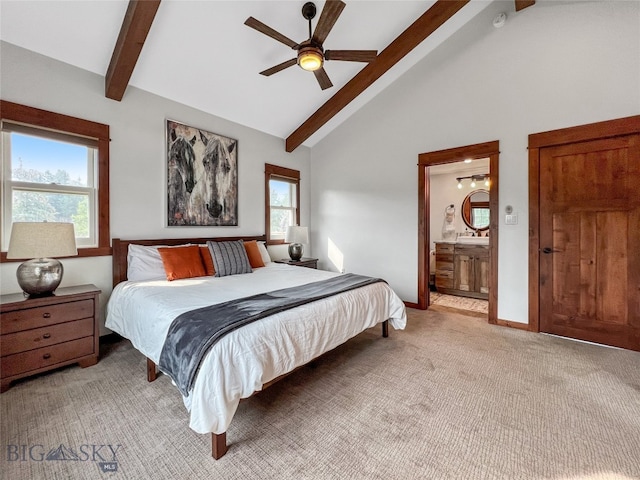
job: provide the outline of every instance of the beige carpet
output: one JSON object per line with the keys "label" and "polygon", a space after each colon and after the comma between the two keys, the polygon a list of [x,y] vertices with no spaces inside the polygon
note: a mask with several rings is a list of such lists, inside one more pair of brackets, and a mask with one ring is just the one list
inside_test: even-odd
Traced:
{"label": "beige carpet", "polygon": [[[21,382],[0,397],[2,456],[0,474],[5,479],[416,479],[552,479],[557,480],[640,479],[640,354],[490,325],[483,320],[450,313],[409,311],[409,328],[381,339],[378,329],[363,334],[257,396],[242,402],[227,435],[231,446],[227,455],[217,462],[210,457],[210,437],[194,433],[187,427],[187,415],[177,391],[164,376],[150,384],[145,381],[145,361],[125,340],[109,347],[98,365],[85,369],[72,367]],[[78,458],[74,460],[40,460],[51,451],[54,458]],[[99,445],[120,445],[114,460],[109,448]],[[101,462],[105,468],[117,466],[117,472],[101,473]]]}

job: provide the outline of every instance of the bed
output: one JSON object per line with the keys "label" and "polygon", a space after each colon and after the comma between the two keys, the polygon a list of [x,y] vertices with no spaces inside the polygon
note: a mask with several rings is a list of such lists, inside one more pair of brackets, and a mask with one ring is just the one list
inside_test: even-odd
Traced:
{"label": "bed", "polygon": [[[388,323],[396,329],[403,329],[406,324],[406,315],[403,303],[385,282],[377,282],[273,314],[231,331],[216,342],[204,355],[192,385],[183,400],[190,417],[189,427],[198,433],[212,435],[212,456],[217,460],[227,452],[226,432],[240,401],[267,387],[288,374],[367,329],[381,324],[383,337],[388,336]],[[270,262],[266,256],[264,267],[254,268],[252,273],[220,277],[208,276],[169,281],[165,278],[139,279],[136,272],[136,281],[127,280],[134,262],[139,261],[128,252],[157,246],[205,245],[207,241],[264,241],[264,236],[241,237],[141,240],[113,239],[113,291],[107,306],[106,327],[131,341],[134,347],[147,358],[147,380],[155,380],[168,331],[176,318],[206,307],[269,292],[324,281],[340,281],[342,276],[336,273]]]}

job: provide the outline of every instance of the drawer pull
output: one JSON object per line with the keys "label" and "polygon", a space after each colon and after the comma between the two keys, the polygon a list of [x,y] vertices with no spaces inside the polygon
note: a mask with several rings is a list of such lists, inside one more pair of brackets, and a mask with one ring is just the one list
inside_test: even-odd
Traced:
{"label": "drawer pull", "polygon": [[43,359],[45,359],[45,360],[50,358],[51,356],[51,354],[47,353],[43,355]]}
{"label": "drawer pull", "polygon": [[46,313],[43,313],[43,318],[50,318],[51,316],[52,315],[48,312],[44,312]]}
{"label": "drawer pull", "polygon": [[51,335],[50,333],[46,333],[43,335],[43,339],[48,339],[52,336]]}

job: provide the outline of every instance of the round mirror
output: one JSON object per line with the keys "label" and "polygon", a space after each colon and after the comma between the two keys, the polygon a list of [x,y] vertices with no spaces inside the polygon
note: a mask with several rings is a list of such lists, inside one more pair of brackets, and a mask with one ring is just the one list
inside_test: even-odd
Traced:
{"label": "round mirror", "polygon": [[477,231],[483,231],[488,229],[490,221],[489,196],[489,192],[486,190],[475,190],[466,196],[462,203],[462,217],[465,224],[470,228]]}

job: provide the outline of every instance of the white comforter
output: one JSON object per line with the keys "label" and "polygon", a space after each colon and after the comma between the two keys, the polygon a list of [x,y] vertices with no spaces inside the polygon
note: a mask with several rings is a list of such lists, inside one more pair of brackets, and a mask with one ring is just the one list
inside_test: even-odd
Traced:
{"label": "white comforter", "polygon": [[[386,283],[376,283],[283,312],[252,323],[228,334],[213,346],[204,359],[190,395],[183,400],[190,413],[190,428],[199,433],[222,433],[227,430],[240,400],[260,390],[264,384],[330,350],[367,329],[388,319],[394,328],[403,329],[407,323],[404,304]],[[106,327],[129,339],[138,350],[157,364],[169,326],[176,316],[190,310],[250,295],[322,280],[339,274],[318,270],[271,263],[265,267],[254,269],[254,273],[220,278],[204,277],[174,281],[122,282],[114,288],[107,307]]]}

